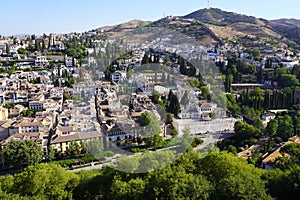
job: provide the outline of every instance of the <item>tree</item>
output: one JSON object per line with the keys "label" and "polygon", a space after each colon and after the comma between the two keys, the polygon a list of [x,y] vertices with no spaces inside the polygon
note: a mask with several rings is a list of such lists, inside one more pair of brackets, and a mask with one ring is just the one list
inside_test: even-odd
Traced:
{"label": "tree", "polygon": [[235,146],[231,145],[229,145],[226,149],[227,151],[235,155],[237,154],[237,150]]}
{"label": "tree", "polygon": [[22,48],[19,48],[18,51],[19,54],[27,54],[27,53],[26,49]]}
{"label": "tree", "polygon": [[161,134],[155,134],[151,136],[146,138],[146,144],[150,149],[150,147],[152,148],[156,148],[160,146],[160,145],[163,141],[163,137],[161,136],[159,135]]}
{"label": "tree", "polygon": [[240,112],[240,108],[236,101],[235,97],[231,94],[226,94],[227,100],[227,108],[231,113],[234,117],[237,117]]}
{"label": "tree", "polygon": [[182,98],[181,99],[180,103],[185,106],[183,107],[186,107],[189,103],[188,91],[185,91],[185,92]]}
{"label": "tree", "polygon": [[168,124],[171,124],[173,120],[173,117],[171,113],[167,113],[166,118],[166,122],[164,123]]}
{"label": "tree", "polygon": [[168,112],[175,115],[176,116],[178,115],[180,108],[180,104],[177,97],[172,91],[173,90],[170,90],[168,98],[169,102],[169,104],[167,108],[167,112]]}
{"label": "tree", "polygon": [[73,141],[71,143],[70,141],[68,152],[71,156],[79,156],[81,152],[81,148],[79,144],[77,143],[79,142]]}
{"label": "tree", "polygon": [[4,162],[8,167],[20,170],[28,166],[37,165],[42,159],[43,154],[42,149],[37,143],[31,140],[27,140],[23,141],[12,140],[2,151],[3,159],[4,157]]}
{"label": "tree", "polygon": [[149,125],[151,121],[151,116],[150,116],[151,114],[147,112],[143,112],[140,117],[139,116],[138,122],[141,127],[144,127]]}
{"label": "tree", "polygon": [[100,155],[103,151],[103,147],[102,143],[100,139],[94,139],[83,143],[83,147],[87,152],[89,155],[93,155],[93,156],[97,157],[97,155]]}
{"label": "tree", "polygon": [[209,199],[210,193],[213,187],[207,179],[203,175],[190,173],[183,168],[173,166],[175,167],[167,167],[163,169],[149,174],[149,182],[146,186],[146,194],[148,194],[147,199],[195,199],[200,200],[205,199]]}
{"label": "tree", "polygon": [[9,54],[10,54],[10,47],[7,43],[6,45],[6,53]]}
{"label": "tree", "polygon": [[152,97],[151,98],[154,104],[158,104],[160,97],[160,96],[159,92],[154,90],[152,93]]}
{"label": "tree", "polygon": [[21,113],[22,116],[27,117],[34,117],[35,113],[35,111],[33,110],[27,109],[29,110],[23,110]]}
{"label": "tree", "polygon": [[280,76],[279,81],[280,86],[285,87],[290,87],[297,86],[299,85],[299,81],[295,75],[291,74],[284,74]]}
{"label": "tree", "polygon": [[269,191],[272,196],[273,197],[277,199],[289,199],[294,200],[298,199],[298,196],[300,188],[299,182],[300,172],[300,167],[296,165],[284,171],[278,169],[265,171],[267,172],[263,174],[262,180],[266,180],[266,185]]}
{"label": "tree", "polygon": [[208,87],[207,86],[203,86],[199,89],[201,89],[201,96],[205,99],[209,99],[210,97],[210,92]]}
{"label": "tree", "polygon": [[142,65],[150,63],[150,58],[148,53],[146,52],[144,55],[144,56],[141,63]]}
{"label": "tree", "polygon": [[263,130],[264,128],[262,120],[260,118],[256,118],[254,121],[253,126],[254,127],[260,130]]}
{"label": "tree", "polygon": [[29,196],[36,197],[40,199],[70,199],[72,196],[72,191],[77,184],[79,180],[79,176],[71,172],[67,171],[63,168],[57,165],[44,163],[36,166],[31,166],[27,168],[22,173],[14,175],[14,181],[13,192],[25,196]]}
{"label": "tree", "polygon": [[225,83],[224,81],[225,88],[225,92],[226,92],[230,93],[232,89],[231,85],[233,78],[233,76],[231,75],[226,75],[225,78]]}
{"label": "tree", "polygon": [[187,65],[185,59],[181,57],[180,60],[180,73],[184,75],[187,75]]}
{"label": "tree", "polygon": [[267,125],[266,129],[265,130],[266,134],[268,134],[270,136],[275,136],[277,134],[278,126],[278,121],[275,119],[271,119]]}
{"label": "tree", "polygon": [[132,179],[128,181],[128,182],[117,179],[114,180],[112,185],[111,188],[111,195],[112,199],[119,200],[119,199],[128,200],[137,200],[144,199],[144,193],[146,182],[140,178],[135,178],[137,179]]}
{"label": "tree", "polygon": [[238,121],[237,121],[234,126],[234,130],[236,134],[236,140],[237,146],[254,145],[252,144],[256,142],[252,139],[258,138],[261,133],[262,132],[258,129],[244,122]]}
{"label": "tree", "polygon": [[55,151],[51,145],[48,149],[48,160],[50,161],[54,160],[55,156]]}
{"label": "tree", "polygon": [[278,123],[278,127],[277,134],[283,141],[287,141],[289,138],[293,136],[293,125],[292,118],[288,115],[283,116],[285,117],[280,117]]}
{"label": "tree", "polygon": [[253,165],[249,165],[246,161],[235,156],[224,152],[212,152],[198,162],[197,168],[202,170],[201,174],[203,174],[211,184],[215,186],[214,190],[212,193],[211,199],[270,199],[270,196],[267,195],[266,189],[264,185],[264,181],[260,179],[261,174],[260,170],[255,168]]}

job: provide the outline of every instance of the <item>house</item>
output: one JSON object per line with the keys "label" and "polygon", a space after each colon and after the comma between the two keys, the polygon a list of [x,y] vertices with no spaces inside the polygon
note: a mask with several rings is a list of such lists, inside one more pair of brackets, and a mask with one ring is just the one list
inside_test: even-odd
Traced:
{"label": "house", "polygon": [[182,119],[199,119],[201,118],[201,114],[202,114],[200,109],[199,106],[195,106],[193,107],[188,107],[188,108],[181,111],[178,115],[179,118]]}
{"label": "house", "polygon": [[135,136],[133,132],[132,134],[132,131],[128,133],[127,134],[123,128],[122,128],[117,124],[112,124],[111,126],[107,124],[103,124],[101,127],[108,140],[108,141],[113,142],[117,142],[126,139],[134,138]]}
{"label": "house", "polygon": [[103,142],[103,133],[96,131],[92,131],[94,132],[86,132],[78,133],[78,132],[70,134],[65,135],[57,136],[51,142],[51,146],[54,150],[56,153],[60,153],[64,154],[65,153],[69,150],[69,146],[71,142],[77,142],[80,146],[81,142],[84,142],[92,140],[99,140]]}
{"label": "house", "polygon": [[35,142],[42,147],[45,156],[47,153],[47,145],[48,133],[42,132],[26,132],[24,133],[16,133],[10,136],[6,139],[4,140],[0,143],[1,147],[6,146],[13,140],[23,141],[27,140],[31,140]]}
{"label": "house", "polygon": [[127,75],[125,71],[117,71],[111,74],[111,80],[112,82],[116,82],[116,83],[125,79],[126,79]]}
{"label": "house", "polygon": [[42,111],[44,109],[43,105],[44,107],[44,102],[42,101],[32,101],[30,102],[29,103],[29,109],[31,110],[38,111]]}
{"label": "house", "polygon": [[9,119],[8,118],[8,109],[4,108],[5,107],[0,106],[0,121],[5,120]]}
{"label": "house", "polygon": [[19,133],[23,133],[36,132],[44,131],[44,127],[42,123],[41,122],[37,122],[31,121],[29,122],[25,121],[15,126],[19,129]]}
{"label": "house", "polygon": [[36,67],[44,67],[49,65],[49,63],[46,57],[44,56],[37,56],[34,62]]}
{"label": "house", "polygon": [[224,109],[220,108],[216,108],[217,119],[218,118],[222,118],[220,119],[225,118],[227,117],[227,111]]}
{"label": "house", "polygon": [[18,104],[13,107],[9,109],[9,113],[8,114],[9,118],[11,118],[18,117],[25,108],[23,105]]}
{"label": "house", "polygon": [[59,126],[57,129],[56,134],[59,136],[70,135],[74,132],[73,130],[73,126]]}
{"label": "house", "polygon": [[66,55],[65,59],[65,63],[66,67],[73,67],[73,58],[71,57],[67,57]]}
{"label": "house", "polygon": [[9,128],[11,123],[9,123],[13,121],[10,120],[3,120],[5,121],[0,121],[0,141],[2,141],[6,139],[10,136],[9,133]]}
{"label": "house", "polygon": [[4,54],[6,54],[7,53],[6,48],[6,44],[0,44],[0,46],[1,54],[0,55]]}
{"label": "house", "polygon": [[275,119],[276,115],[275,113],[267,112],[269,113],[265,113],[262,115],[262,119],[263,123],[267,123],[266,124],[272,119]]}
{"label": "house", "polygon": [[217,104],[211,103],[202,103],[200,106],[201,112],[211,112],[217,108]]}

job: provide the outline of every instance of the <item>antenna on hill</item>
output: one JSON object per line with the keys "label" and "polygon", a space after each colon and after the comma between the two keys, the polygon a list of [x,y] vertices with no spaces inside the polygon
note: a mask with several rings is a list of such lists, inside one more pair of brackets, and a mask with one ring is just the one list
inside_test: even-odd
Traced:
{"label": "antenna on hill", "polygon": [[210,9],[210,0],[207,0],[207,8]]}

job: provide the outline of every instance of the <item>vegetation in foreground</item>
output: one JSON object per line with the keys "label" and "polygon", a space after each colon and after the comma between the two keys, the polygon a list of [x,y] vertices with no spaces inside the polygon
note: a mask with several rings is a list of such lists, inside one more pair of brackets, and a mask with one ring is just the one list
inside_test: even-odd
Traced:
{"label": "vegetation in foreground", "polygon": [[[151,170],[144,174],[122,172],[108,167],[100,170],[86,171],[82,171],[76,174],[66,170],[55,164],[46,164],[46,163],[28,167],[24,171],[13,176],[9,175],[1,178],[0,185],[0,199],[109,199],[207,199],[296,199],[299,191],[299,183],[300,167],[295,165],[283,171],[280,170],[266,171],[256,168],[245,160],[236,157],[230,153],[222,152],[214,152],[204,155],[194,152],[189,152],[184,154],[177,160],[166,167],[156,171]],[[143,165],[143,160],[135,162],[131,159],[122,159],[118,162],[122,162],[138,168]],[[171,156],[170,152],[166,152],[166,157]]]}

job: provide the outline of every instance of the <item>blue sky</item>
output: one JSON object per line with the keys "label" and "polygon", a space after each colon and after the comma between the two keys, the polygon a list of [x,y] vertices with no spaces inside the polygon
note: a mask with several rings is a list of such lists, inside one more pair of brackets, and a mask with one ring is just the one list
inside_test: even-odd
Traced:
{"label": "blue sky", "polygon": [[[107,25],[112,25],[117,24],[135,19],[148,20],[156,20],[161,18],[165,15],[183,15],[188,14],[196,10],[207,7],[207,0],[114,0],[16,0],[12,1],[2,0],[0,4],[2,18],[0,21],[0,35],[24,34],[38,34],[54,32],[55,33],[81,32]],[[211,0],[210,6],[229,11],[270,19],[287,18],[295,18],[300,19],[300,5],[299,0],[287,0],[283,1],[273,0]]]}

